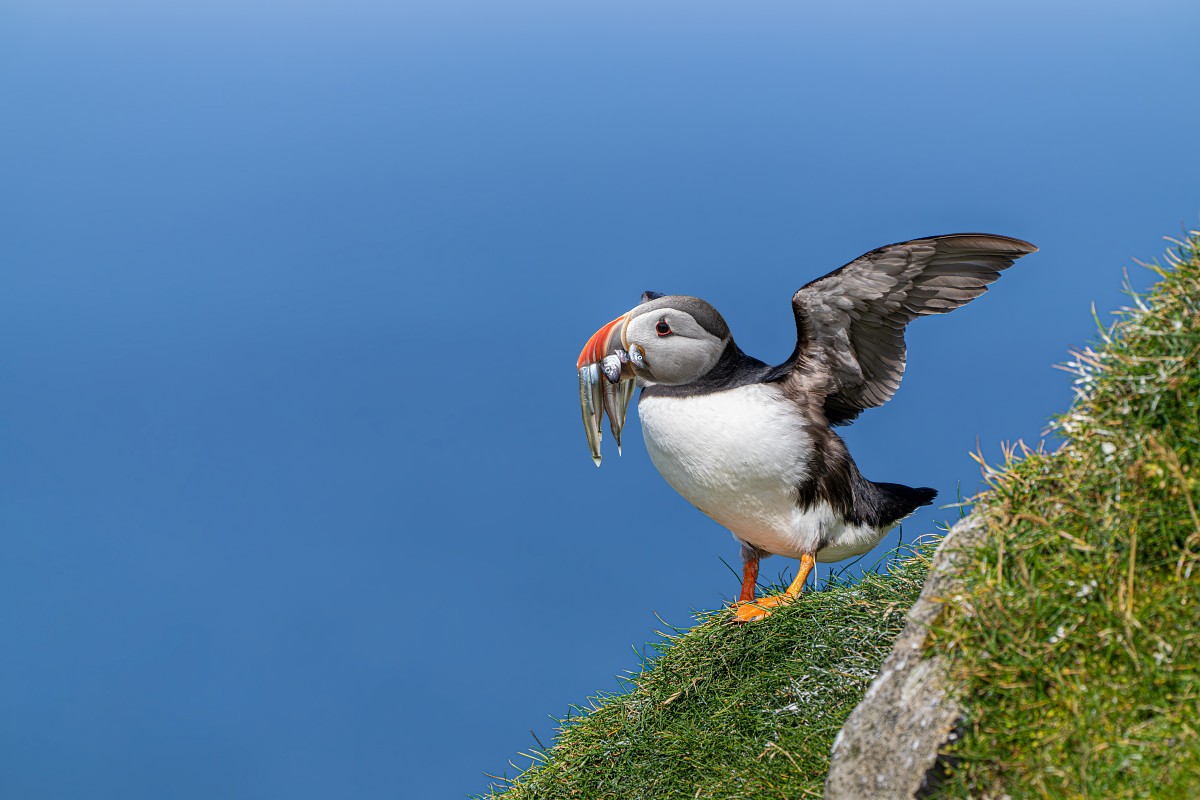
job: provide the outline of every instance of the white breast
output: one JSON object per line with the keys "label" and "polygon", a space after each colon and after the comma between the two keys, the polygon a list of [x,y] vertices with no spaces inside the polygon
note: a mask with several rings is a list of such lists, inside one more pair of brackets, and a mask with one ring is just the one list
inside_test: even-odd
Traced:
{"label": "white breast", "polygon": [[639,403],[638,410],[649,455],[655,466],[673,488],[712,519],[731,530],[736,537],[770,553],[794,557],[814,552],[819,542],[838,543],[838,558],[870,549],[880,536],[875,530],[856,530],[861,526],[846,526],[825,503],[803,512],[797,505],[798,487],[808,477],[813,443],[798,408],[773,384],[754,384],[716,393],[685,397],[645,396]]}

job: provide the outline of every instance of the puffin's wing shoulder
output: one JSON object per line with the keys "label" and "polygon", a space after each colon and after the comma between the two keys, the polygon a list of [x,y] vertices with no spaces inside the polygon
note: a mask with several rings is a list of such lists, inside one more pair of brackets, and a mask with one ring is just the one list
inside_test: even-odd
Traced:
{"label": "puffin's wing shoulder", "polygon": [[880,406],[894,395],[903,374],[906,360],[904,329],[915,317],[948,312],[979,296],[1017,259],[1038,249],[1019,239],[986,234],[954,234],[907,241],[875,249],[799,289],[791,299],[797,327],[797,347],[786,365],[785,386],[796,392],[824,397],[824,412],[830,424],[845,424],[865,409]]}

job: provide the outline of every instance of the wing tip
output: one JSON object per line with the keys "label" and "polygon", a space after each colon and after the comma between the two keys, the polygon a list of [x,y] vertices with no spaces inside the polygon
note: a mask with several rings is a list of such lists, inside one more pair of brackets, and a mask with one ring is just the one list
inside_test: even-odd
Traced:
{"label": "wing tip", "polygon": [[939,235],[926,238],[936,242],[957,240],[964,245],[968,243],[960,240],[975,240],[981,245],[969,249],[993,249],[1015,254],[1014,258],[1038,252],[1039,248],[1035,245],[1025,240],[1004,235],[976,232],[969,232]]}

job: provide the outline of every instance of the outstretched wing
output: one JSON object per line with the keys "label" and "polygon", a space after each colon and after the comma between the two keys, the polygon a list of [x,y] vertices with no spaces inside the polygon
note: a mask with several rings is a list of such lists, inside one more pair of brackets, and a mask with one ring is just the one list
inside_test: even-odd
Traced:
{"label": "outstretched wing", "polygon": [[789,368],[784,379],[789,389],[810,398],[823,397],[824,412],[830,424],[847,424],[865,409],[880,406],[893,396],[901,381],[906,361],[905,326],[918,316],[948,312],[978,297],[1017,259],[1038,249],[1019,239],[985,234],[955,234],[908,241],[876,249],[799,289],[792,299],[798,334],[796,349],[784,367]]}

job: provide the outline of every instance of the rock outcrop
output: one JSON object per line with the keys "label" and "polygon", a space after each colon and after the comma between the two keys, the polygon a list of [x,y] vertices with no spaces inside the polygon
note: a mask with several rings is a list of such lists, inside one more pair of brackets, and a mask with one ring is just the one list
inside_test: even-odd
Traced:
{"label": "rock outcrop", "polygon": [[957,523],[944,539],[934,557],[929,577],[916,604],[909,611],[907,625],[894,644],[892,651],[861,702],[851,714],[835,740],[825,794],[827,800],[911,800],[922,795],[936,779],[934,769],[941,748],[953,737],[963,714],[940,656],[925,654],[928,627],[943,609],[942,599],[955,594],[962,557],[981,539],[983,527],[973,515]]}

